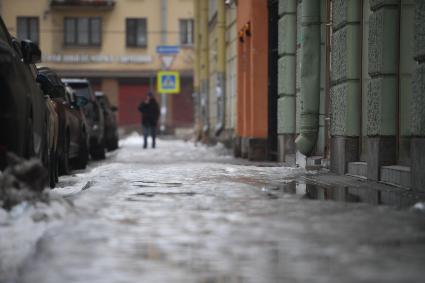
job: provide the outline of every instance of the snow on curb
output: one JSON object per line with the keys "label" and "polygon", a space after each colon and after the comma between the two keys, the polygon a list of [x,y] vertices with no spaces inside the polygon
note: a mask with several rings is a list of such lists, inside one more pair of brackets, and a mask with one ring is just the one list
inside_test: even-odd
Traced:
{"label": "snow on curb", "polygon": [[37,242],[43,235],[46,230],[56,225],[60,225],[63,219],[73,208],[71,203],[59,197],[53,197],[49,204],[40,202],[32,204],[28,202],[23,202],[13,207],[9,212],[0,208],[0,282],[15,282],[19,273],[19,269],[27,258],[35,252]]}

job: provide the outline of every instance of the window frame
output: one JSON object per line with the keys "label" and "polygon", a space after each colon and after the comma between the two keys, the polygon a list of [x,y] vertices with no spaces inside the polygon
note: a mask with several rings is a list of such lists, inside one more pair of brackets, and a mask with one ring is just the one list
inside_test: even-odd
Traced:
{"label": "window frame", "polygon": [[[125,32],[126,40],[125,40],[127,49],[128,48],[147,48],[148,46],[148,22],[147,18],[126,18],[125,21]],[[139,27],[139,23],[141,23],[144,22],[145,36],[146,39],[144,44],[138,44],[137,40],[137,36]],[[135,23],[135,29],[132,31],[129,30],[130,21],[131,22]],[[132,32],[134,33],[132,35],[134,38],[134,43],[130,42],[130,36],[129,36],[131,32]]]}
{"label": "window frame", "polygon": [[[72,48],[73,47],[81,47],[94,48],[98,48],[102,46],[103,33],[102,26],[102,17],[64,17],[63,24],[63,46]],[[78,27],[80,22],[84,19],[88,20],[87,39],[87,44],[79,42],[79,34],[80,32]],[[99,32],[98,36],[99,38],[98,42],[93,42],[93,33],[94,31],[93,27],[95,21],[99,21]],[[71,21],[74,31],[71,35],[73,38],[71,42],[67,39],[68,34],[67,21]]]}
{"label": "window frame", "polygon": [[[186,47],[190,47],[194,46],[195,42],[194,43],[195,40],[194,35],[195,37],[194,28],[194,19],[192,18],[182,18],[180,19],[179,20],[179,41],[180,45]],[[190,37],[189,36],[188,22],[189,24],[190,22],[191,32]],[[185,23],[186,30],[184,32],[182,28]],[[183,39],[186,38],[186,42],[183,42]],[[192,40],[189,43],[189,38]]]}
{"label": "window frame", "polygon": [[[28,39],[38,45],[40,44],[40,24],[39,17],[35,16],[17,16],[16,19],[16,35],[19,40],[24,40]],[[26,34],[27,36],[25,38],[21,36],[19,27],[20,27],[19,23],[21,19],[25,21],[26,30]],[[30,38],[30,36],[32,29],[31,20],[35,20],[36,23],[35,28],[36,36],[36,40]]]}

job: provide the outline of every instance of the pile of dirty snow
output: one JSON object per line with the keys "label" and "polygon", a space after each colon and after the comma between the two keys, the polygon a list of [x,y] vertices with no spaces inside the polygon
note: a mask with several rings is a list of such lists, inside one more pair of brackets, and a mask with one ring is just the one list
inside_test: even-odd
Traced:
{"label": "pile of dirty snow", "polygon": [[0,172],[0,282],[15,282],[19,274],[19,270],[24,262],[34,253],[38,241],[49,227],[60,224],[63,219],[73,208],[72,204],[60,196],[52,193],[46,188],[48,177],[46,170],[40,161],[35,159],[31,160],[23,160],[14,155],[8,154],[8,167],[2,172]]}
{"label": "pile of dirty snow", "polygon": [[29,202],[42,201],[48,201],[48,195],[44,190],[48,180],[48,175],[46,170],[38,159],[24,160],[13,154],[8,154],[8,166],[0,175],[0,207],[9,210],[16,205],[25,201]]}

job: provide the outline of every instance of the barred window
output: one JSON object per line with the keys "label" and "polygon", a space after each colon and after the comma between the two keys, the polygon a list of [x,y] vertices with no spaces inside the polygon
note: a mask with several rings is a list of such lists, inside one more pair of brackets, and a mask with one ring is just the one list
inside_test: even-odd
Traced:
{"label": "barred window", "polygon": [[102,22],[100,17],[67,17],[64,21],[64,42],[65,46],[101,46]]}

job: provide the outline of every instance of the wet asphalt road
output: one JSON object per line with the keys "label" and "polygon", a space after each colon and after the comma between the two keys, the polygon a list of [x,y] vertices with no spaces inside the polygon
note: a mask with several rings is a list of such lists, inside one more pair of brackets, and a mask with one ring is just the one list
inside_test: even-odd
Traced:
{"label": "wet asphalt road", "polygon": [[351,282],[425,282],[425,216],[408,210],[399,210],[389,207],[355,203],[310,200],[305,199],[302,187],[295,188],[296,194],[289,194],[275,187],[306,174],[303,170],[278,167],[260,167],[243,164],[224,154],[221,147],[207,148],[180,141],[159,140],[157,149],[142,150],[140,137],[132,135],[121,143],[121,149],[109,155],[106,161],[93,164],[89,169],[61,179],[57,193],[73,201],[74,207],[58,224],[49,228],[37,243],[34,253],[24,264],[16,281],[24,283],[137,282]]}

